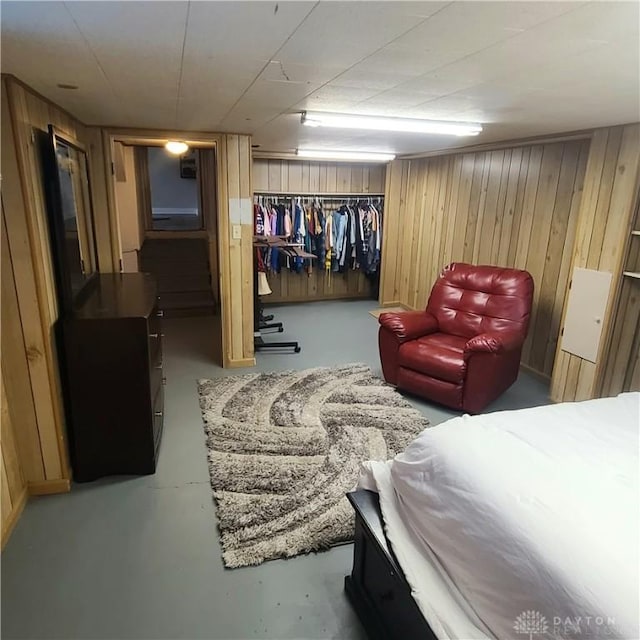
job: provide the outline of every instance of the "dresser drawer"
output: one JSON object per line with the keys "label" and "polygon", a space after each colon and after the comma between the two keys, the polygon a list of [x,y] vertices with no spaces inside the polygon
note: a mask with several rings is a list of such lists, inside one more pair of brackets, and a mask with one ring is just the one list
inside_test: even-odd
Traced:
{"label": "dresser drawer", "polygon": [[163,339],[161,318],[163,312],[156,305],[153,310],[148,319],[148,334],[149,348],[150,366],[155,367],[162,364],[162,343]]}
{"label": "dresser drawer", "polygon": [[157,459],[157,453],[163,429],[164,415],[164,387],[161,383],[155,397],[153,408],[153,414],[152,418],[153,424],[153,433],[154,449]]}

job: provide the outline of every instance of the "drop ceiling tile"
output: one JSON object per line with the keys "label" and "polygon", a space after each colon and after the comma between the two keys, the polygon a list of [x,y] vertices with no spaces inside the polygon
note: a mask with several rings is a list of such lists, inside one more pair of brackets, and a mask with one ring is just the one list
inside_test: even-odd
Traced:
{"label": "drop ceiling tile", "polygon": [[392,3],[382,2],[349,2],[338,1],[332,2],[320,3],[277,54],[277,58],[284,63],[298,63],[310,65],[341,66],[344,71],[362,59],[423,21],[424,17],[395,11]]}
{"label": "drop ceiling tile", "polygon": [[[428,97],[423,93],[393,89],[378,94],[365,100],[357,105],[358,107],[365,106],[368,108],[409,108],[424,103]],[[436,99],[436,96],[431,97]]]}
{"label": "drop ceiling tile", "polygon": [[130,64],[139,54],[155,57],[158,61],[171,60],[177,55],[181,54],[188,7],[188,3],[172,1],[158,2],[140,0],[135,2],[117,2],[105,1],[64,3],[98,57],[104,54],[119,54],[121,65]]}
{"label": "drop ceiling tile", "polygon": [[402,82],[411,78],[413,76],[402,73],[398,69],[395,73],[381,72],[359,65],[355,65],[354,67],[334,78],[331,84],[334,86],[382,91],[395,87]]}
{"label": "drop ceiling tile", "polygon": [[291,63],[286,64],[279,60],[271,60],[259,77],[260,80],[265,80],[277,82],[292,82],[302,84],[319,86],[330,81],[342,71],[342,67],[328,67],[317,65],[310,65]]}
{"label": "drop ceiling tile", "polygon": [[316,2],[297,1],[293,2],[259,1],[238,2],[234,1],[218,2],[191,2],[189,20],[189,27],[185,50],[185,60],[190,64],[211,58],[218,58],[230,61],[235,59],[240,61],[246,58],[269,60],[285,40],[296,28],[313,8]]}

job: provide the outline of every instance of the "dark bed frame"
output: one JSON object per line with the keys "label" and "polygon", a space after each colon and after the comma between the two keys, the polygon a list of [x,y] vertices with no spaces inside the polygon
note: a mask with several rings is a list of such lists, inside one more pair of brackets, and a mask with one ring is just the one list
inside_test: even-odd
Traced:
{"label": "dark bed frame", "polygon": [[371,640],[438,640],[424,618],[411,594],[411,589],[392,551],[384,532],[382,517],[377,493],[361,490],[346,494],[356,513],[354,556],[352,574],[345,577],[345,591],[368,635]]}

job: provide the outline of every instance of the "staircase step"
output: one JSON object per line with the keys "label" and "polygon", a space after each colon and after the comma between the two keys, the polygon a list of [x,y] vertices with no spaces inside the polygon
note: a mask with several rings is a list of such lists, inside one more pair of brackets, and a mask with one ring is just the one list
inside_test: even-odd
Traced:
{"label": "staircase step", "polygon": [[164,310],[186,308],[215,308],[215,302],[210,291],[202,290],[204,291],[176,292],[168,292],[160,295],[160,307]]}
{"label": "staircase step", "polygon": [[207,260],[208,256],[207,243],[206,239],[199,238],[195,239],[170,239],[164,240],[150,239],[146,239],[140,251],[141,259],[152,258],[157,258],[163,261],[167,260],[184,259],[190,260],[197,259]]}
{"label": "staircase step", "polygon": [[140,270],[154,275],[158,283],[160,305],[166,317],[177,317],[207,315],[213,315],[216,311],[216,306],[211,290],[207,240],[202,238],[189,239],[146,239],[140,253]]}
{"label": "staircase step", "polygon": [[192,275],[198,273],[209,273],[209,261],[200,259],[192,260],[176,260],[157,258],[145,258],[140,260],[140,270],[149,273],[173,275],[176,274]]}
{"label": "staircase step", "polygon": [[180,274],[167,275],[162,273],[155,274],[158,285],[158,289],[161,294],[173,292],[187,292],[208,291],[211,285],[208,272],[190,275]]}

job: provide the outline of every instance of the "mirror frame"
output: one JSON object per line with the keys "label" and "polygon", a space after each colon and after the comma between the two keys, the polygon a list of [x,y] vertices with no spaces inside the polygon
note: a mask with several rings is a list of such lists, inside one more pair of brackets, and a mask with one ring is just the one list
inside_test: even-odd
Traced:
{"label": "mirror frame", "polygon": [[[69,314],[84,298],[99,271],[98,255],[92,201],[92,192],[88,156],[84,145],[77,140],[63,133],[50,124],[47,132],[40,130],[44,188],[50,235],[53,265],[60,312],[60,316]],[[57,152],[60,142],[72,148],[84,156],[86,173],[86,192],[88,196],[84,213],[86,218],[82,223],[78,221],[80,213],[76,207],[79,252],[81,256],[86,249],[93,250],[95,268],[90,274],[86,274],[82,285],[74,292],[71,281],[71,273],[67,262],[68,255],[65,238],[62,191],[60,184]],[[85,234],[92,247],[83,247],[80,238],[80,224],[90,225],[90,231]]]}

